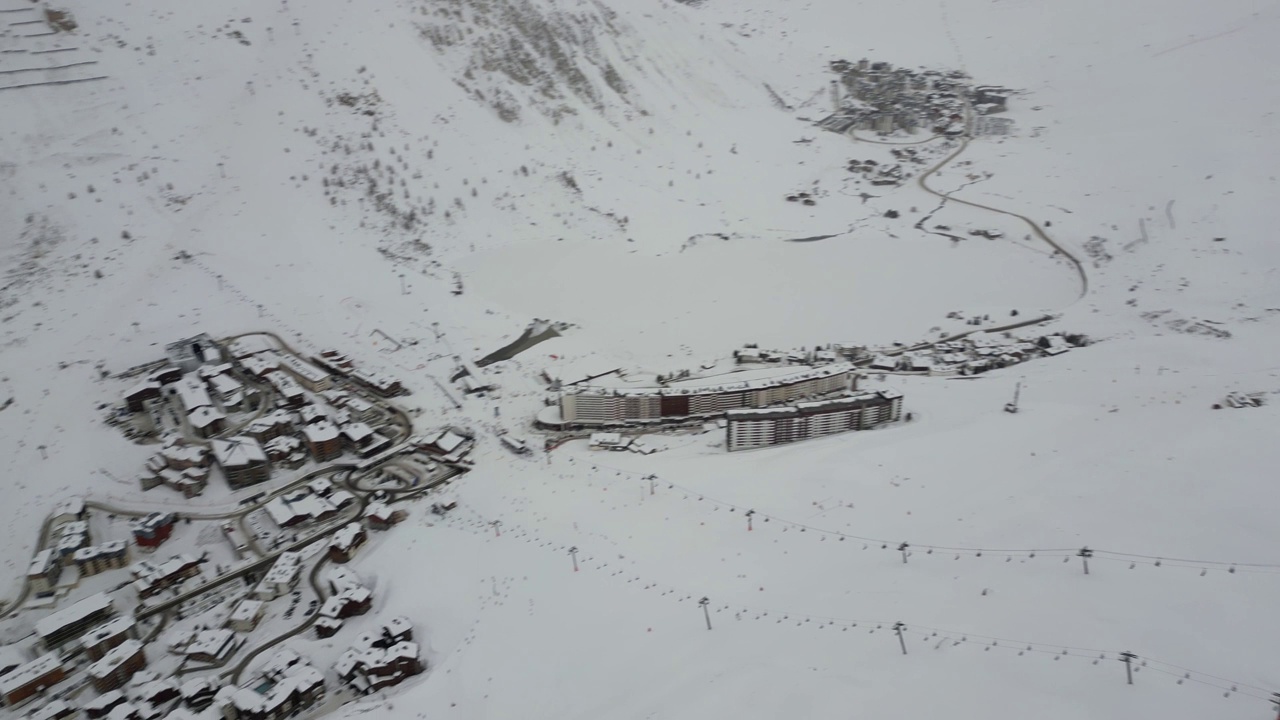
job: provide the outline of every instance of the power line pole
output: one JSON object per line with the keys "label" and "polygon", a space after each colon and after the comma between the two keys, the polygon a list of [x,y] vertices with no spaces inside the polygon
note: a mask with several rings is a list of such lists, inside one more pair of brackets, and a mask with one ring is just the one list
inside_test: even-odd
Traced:
{"label": "power line pole", "polygon": [[893,627],[897,634],[902,652],[905,656],[907,653],[903,632],[906,628],[905,624],[899,621]]}
{"label": "power line pole", "polygon": [[702,597],[698,604],[703,608],[706,621],[707,629],[710,630],[712,629],[711,621],[709,615],[709,597]]}
{"label": "power line pole", "polygon": [[753,531],[752,518],[755,512],[752,508],[745,513],[747,520],[747,531]]}
{"label": "power line pole", "polygon": [[575,546],[573,546],[568,551],[572,558],[573,562],[573,568],[574,572],[578,572],[579,568],[577,562],[576,555],[579,549]]}
{"label": "power line pole", "polygon": [[1088,559],[1093,556],[1093,551],[1086,547],[1085,547],[1078,551],[1077,555],[1082,558],[1083,564],[1084,574],[1088,576],[1089,570]]}
{"label": "power line pole", "polygon": [[1134,654],[1128,651],[1120,653],[1120,660],[1126,665],[1127,684],[1132,685],[1133,683],[1132,666],[1132,661],[1138,657]]}
{"label": "power line pole", "polygon": [[898,549],[902,554],[902,560],[903,564],[907,564],[908,560],[908,552],[909,544],[905,542],[902,542]]}
{"label": "power line pole", "polygon": [[648,475],[649,485],[649,495],[655,495],[655,489],[656,475]]}

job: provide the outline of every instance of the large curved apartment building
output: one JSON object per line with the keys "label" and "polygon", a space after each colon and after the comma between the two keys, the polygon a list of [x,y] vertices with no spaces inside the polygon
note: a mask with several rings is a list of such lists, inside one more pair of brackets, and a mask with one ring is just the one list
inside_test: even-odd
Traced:
{"label": "large curved apartment building", "polygon": [[738,409],[727,412],[727,448],[730,452],[787,443],[849,431],[870,429],[883,424],[900,420],[902,413],[902,394],[893,390],[884,389],[824,400],[797,403],[789,406],[754,409]]}
{"label": "large curved apartment building", "polygon": [[565,425],[594,426],[648,424],[724,416],[730,410],[767,407],[851,392],[857,387],[854,367],[846,362],[816,367],[810,367],[791,373],[767,378],[714,384],[635,388],[578,387],[564,393],[560,399],[561,422]]}

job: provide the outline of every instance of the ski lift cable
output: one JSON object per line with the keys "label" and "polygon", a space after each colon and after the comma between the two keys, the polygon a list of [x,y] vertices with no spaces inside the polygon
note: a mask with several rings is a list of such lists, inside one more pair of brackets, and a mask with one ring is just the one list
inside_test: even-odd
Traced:
{"label": "ski lift cable", "polygon": [[[1093,548],[1096,557],[1107,559],[1123,559],[1135,561],[1157,561],[1172,567],[1200,568],[1205,566],[1220,567],[1234,567],[1241,571],[1254,570],[1273,570],[1280,574],[1280,563],[1246,562],[1219,560],[1206,560],[1141,554],[1097,548]],[[960,546],[912,543],[913,548],[926,550],[930,549],[969,554],[975,553],[1006,554],[1040,554],[1060,557],[1064,554],[1074,555],[1080,548],[1011,548]],[[811,525],[764,513],[758,511],[757,514],[766,519],[809,531],[871,543],[897,545],[901,540],[863,536]],[[669,486],[698,497],[710,503],[732,508],[747,506],[726,501],[671,481],[666,481]],[[603,465],[598,466],[643,479],[648,477],[631,470]]]}

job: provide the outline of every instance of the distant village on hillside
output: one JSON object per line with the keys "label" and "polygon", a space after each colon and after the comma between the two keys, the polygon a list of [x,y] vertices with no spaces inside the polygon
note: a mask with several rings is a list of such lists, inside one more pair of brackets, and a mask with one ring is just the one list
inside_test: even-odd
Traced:
{"label": "distant village on hillside", "polygon": [[911,135],[923,131],[936,135],[951,137],[966,135],[1009,135],[1014,121],[998,115],[1007,109],[1007,102],[1013,91],[994,85],[972,85],[968,76],[961,71],[915,70],[894,67],[888,62],[836,60],[829,67],[838,77],[831,81],[832,113],[817,123],[820,128],[843,134],[865,131],[886,135],[901,131]]}

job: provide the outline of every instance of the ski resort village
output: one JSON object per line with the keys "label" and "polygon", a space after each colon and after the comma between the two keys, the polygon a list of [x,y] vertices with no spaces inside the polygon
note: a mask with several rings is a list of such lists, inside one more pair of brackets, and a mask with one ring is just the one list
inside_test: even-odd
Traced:
{"label": "ski resort village", "polygon": [[[7,606],[54,609],[36,623],[33,636],[8,650],[3,681],[3,703],[52,718],[81,713],[94,718],[195,717],[209,709],[226,718],[274,719],[394,686],[427,670],[411,618],[373,614],[374,589],[349,566],[376,534],[387,532],[415,511],[441,516],[457,507],[446,491],[451,481],[469,470],[470,437],[449,427],[415,435],[412,420],[387,400],[407,392],[397,379],[355,363],[333,349],[305,359],[272,334],[249,334],[217,341],[203,334],[167,344],[164,357],[116,376],[136,382],[108,412],[107,421],[135,442],[156,450],[139,473],[136,502],[110,503],[75,497],[52,509],[42,528],[42,546],[32,559],[20,598]],[[275,645],[297,636],[343,639],[347,648],[318,657]],[[147,490],[192,500],[148,502]],[[193,501],[216,496],[225,512]]]}
{"label": "ski resort village", "polygon": [[1280,530],[1275,522],[1280,338],[1280,180],[1280,87],[1271,78],[1280,8],[1260,0],[1033,3],[1010,0],[392,0],[232,0],[208,4],[0,1],[0,720],[657,720],[851,718],[1263,720],[1280,717]]}

